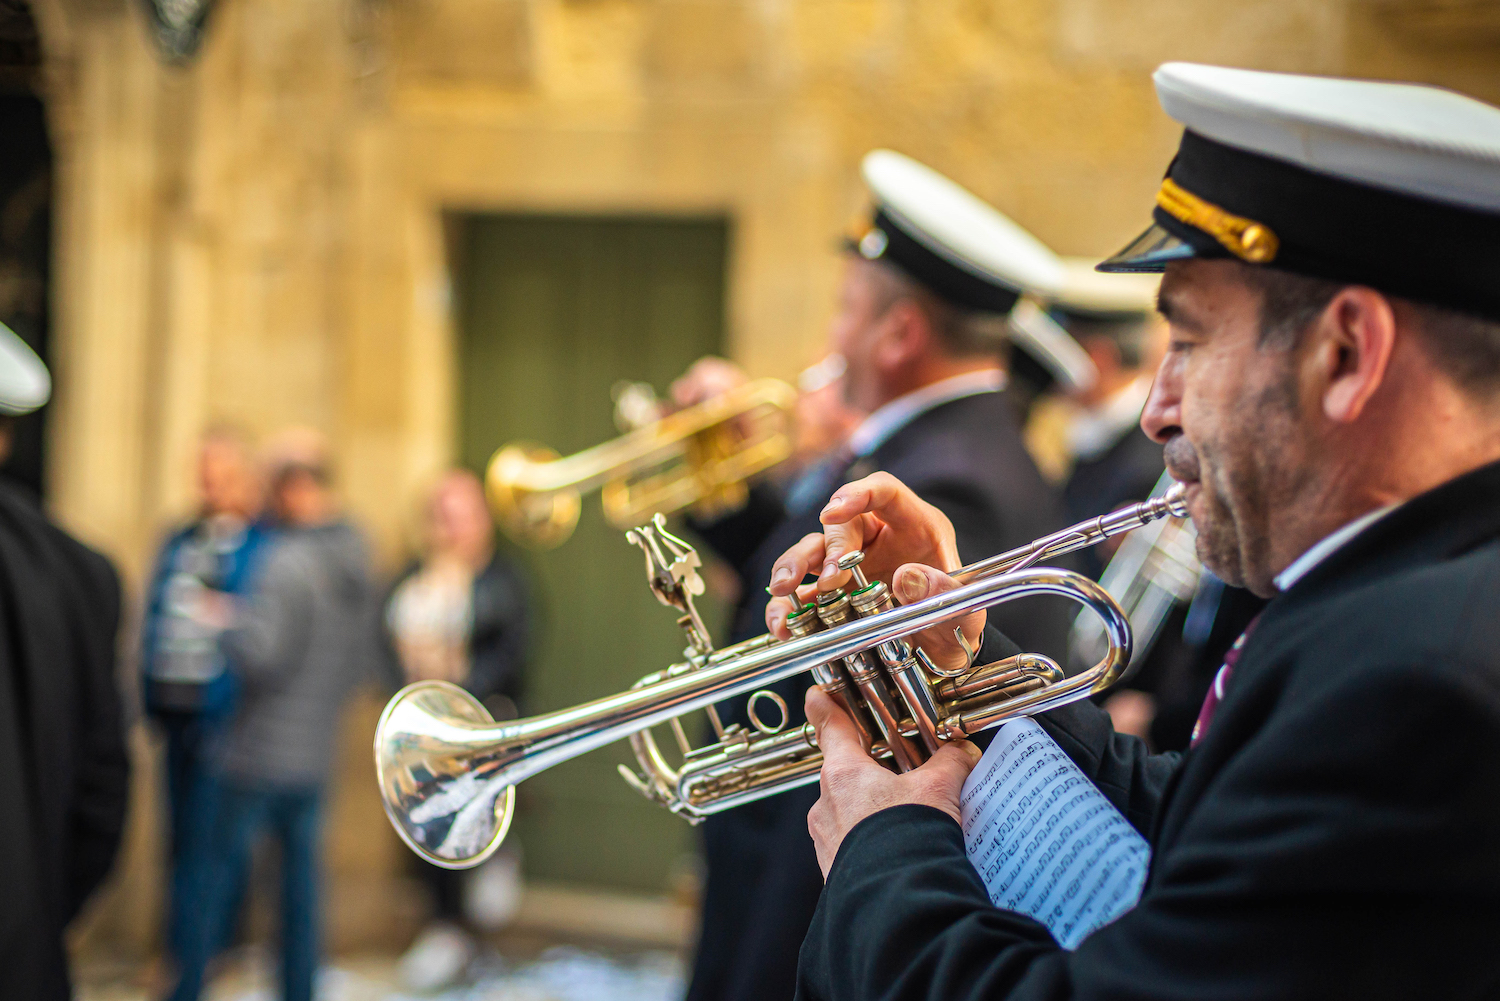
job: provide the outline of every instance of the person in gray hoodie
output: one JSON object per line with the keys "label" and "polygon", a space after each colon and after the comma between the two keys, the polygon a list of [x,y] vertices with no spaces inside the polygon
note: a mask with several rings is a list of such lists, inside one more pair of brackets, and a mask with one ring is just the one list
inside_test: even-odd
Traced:
{"label": "person in gray hoodie", "polygon": [[[218,611],[227,621],[221,644],[240,675],[242,699],[216,753],[224,790],[215,841],[222,856],[205,898],[204,930],[222,923],[233,900],[232,875],[243,866],[255,841],[269,830],[279,843],[281,860],[281,982],[284,1001],[312,1001],[318,958],[319,823],[342,705],[361,672],[372,594],[366,547],[358,531],[340,515],[331,486],[327,452],[319,435],[300,430],[282,435],[271,450],[271,502],[279,527],[250,600],[236,606],[225,600]],[[184,957],[173,1001],[193,1001],[200,994],[211,943],[205,940]]]}

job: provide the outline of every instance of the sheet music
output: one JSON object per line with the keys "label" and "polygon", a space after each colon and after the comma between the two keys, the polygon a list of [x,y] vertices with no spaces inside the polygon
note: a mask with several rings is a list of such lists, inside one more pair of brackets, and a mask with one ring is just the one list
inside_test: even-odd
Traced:
{"label": "sheet music", "polygon": [[1133,908],[1143,889],[1150,858],[1149,844],[1037,723],[1023,717],[1003,725],[961,791],[961,821],[967,853],[996,907],[1021,912],[1044,924],[1063,947],[1072,950],[1089,934]]}

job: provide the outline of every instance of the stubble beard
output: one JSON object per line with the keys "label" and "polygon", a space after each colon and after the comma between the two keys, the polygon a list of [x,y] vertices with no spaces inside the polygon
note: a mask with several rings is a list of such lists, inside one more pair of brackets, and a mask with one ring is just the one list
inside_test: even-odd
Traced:
{"label": "stubble beard", "polygon": [[[1199,503],[1203,514],[1194,518],[1197,554],[1200,561],[1219,578],[1231,586],[1243,587],[1245,582],[1243,550],[1232,503],[1229,498],[1229,491],[1223,482],[1222,467],[1214,462],[1203,462],[1200,455]],[[1205,449],[1210,455],[1215,450]]]}
{"label": "stubble beard", "polygon": [[1278,507],[1287,505],[1303,484],[1307,474],[1295,475],[1295,384],[1283,377],[1264,387],[1242,406],[1229,411],[1247,415],[1230,435],[1210,436],[1196,446],[1184,439],[1183,446],[1193,450],[1200,488],[1201,521],[1195,517],[1199,561],[1229,585],[1247,588],[1265,598],[1276,592],[1271,573],[1270,540],[1271,522]]}

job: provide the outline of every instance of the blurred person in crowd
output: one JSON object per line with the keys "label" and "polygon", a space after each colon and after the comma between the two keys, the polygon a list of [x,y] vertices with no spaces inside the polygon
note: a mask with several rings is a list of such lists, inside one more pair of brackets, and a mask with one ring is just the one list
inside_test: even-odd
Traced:
{"label": "blurred person in crowd", "polygon": [[[865,176],[877,203],[872,224],[848,243],[837,311],[829,333],[829,351],[842,359],[842,407],[863,416],[847,434],[829,436],[832,452],[806,468],[784,493],[771,481],[755,484],[746,509],[694,530],[736,569],[743,583],[729,643],[762,633],[772,563],[794,542],[820,528],[818,513],[839,485],[879,469],[897,473],[959,525],[959,548],[970,559],[995,554],[1063,526],[1060,498],[1044,482],[1023,448],[1003,361],[1010,310],[1038,281],[1056,281],[1061,268],[1054,255],[998,213],[924,167],[894,153],[875,153],[865,160]],[[703,825],[707,869],[701,929],[688,1001],[792,998],[798,950],[823,886],[805,819],[818,791],[806,786],[712,816]],[[1068,605],[1011,605],[1001,614],[1029,649],[1059,649],[1067,636]],[[672,387],[678,405],[691,405],[733,388],[746,377],[723,359],[703,359]],[[787,724],[800,726],[805,677],[772,685],[792,708]],[[748,726],[742,699],[718,706],[725,723]],[[950,211],[955,198],[969,208],[948,227],[933,216]],[[981,235],[959,247],[942,235],[968,229]]]}
{"label": "blurred person in crowd", "polygon": [[[222,629],[212,595],[247,595],[271,533],[260,521],[264,487],[254,452],[246,433],[225,424],[209,429],[202,437],[197,455],[198,510],[190,521],[169,535],[160,549],[147,593],[141,652],[145,709],[165,733],[169,834],[167,950],[174,961],[181,956],[188,927],[201,920],[201,896],[218,796],[217,773],[210,760],[211,743],[223,730],[234,705],[237,681],[219,644]],[[226,914],[226,927],[216,930],[211,949],[225,944],[237,905]]]}
{"label": "blurred person in crowd", "polygon": [[[1154,312],[1158,276],[1108,275],[1094,272],[1091,261],[1069,259],[1063,289],[1049,302],[1046,317],[1068,332],[1089,356],[1097,375],[1092,382],[1039,403],[1028,431],[1034,444],[1037,426],[1051,426],[1059,452],[1065,505],[1072,523],[1148,498],[1165,472],[1163,449],[1140,429],[1139,420],[1163,346],[1165,327]],[[1171,667],[1182,654],[1183,609],[1175,609],[1128,681],[1101,700],[1120,732],[1146,737],[1153,721],[1159,690],[1167,676],[1181,678]],[[1098,580],[1119,544],[1116,539],[1076,554],[1080,569]]]}
{"label": "blurred person in crowd", "polygon": [[[127,804],[129,769],[115,669],[121,588],[111,563],[49,522],[27,491],[0,479],[0,736],[0,885],[5,891],[0,913],[0,997],[44,1001],[62,1001],[72,996],[63,932],[110,869],[120,842]],[[0,324],[0,462],[10,448],[15,418],[43,406],[50,395],[50,378],[44,365],[9,329]]]}
{"label": "blurred person in crowd", "polygon": [[223,594],[208,595],[222,632],[220,645],[241,684],[238,704],[214,753],[223,789],[213,840],[215,858],[204,896],[204,907],[181,956],[181,972],[174,998],[185,1001],[199,997],[214,930],[222,926],[235,895],[235,876],[244,870],[253,844],[268,829],[279,843],[281,867],[281,991],[284,1001],[311,1001],[319,957],[320,821],[341,708],[359,673],[368,642],[370,583],[366,546],[358,531],[342,516],[332,487],[329,453],[321,434],[296,428],[277,437],[268,450],[269,498],[277,530],[247,601]]}
{"label": "blurred person in crowd", "polygon": [[[471,471],[459,469],[446,473],[431,492],[424,509],[424,553],[397,577],[382,606],[380,637],[389,681],[394,688],[425,679],[457,683],[482,702],[495,719],[515,718],[521,691],[529,630],[529,591],[519,567],[495,545],[494,530],[481,483]],[[408,988],[436,991],[460,979],[477,952],[471,928],[498,926],[510,917],[519,900],[519,858],[511,841],[475,871],[449,870],[415,858],[434,901],[434,918],[404,956],[399,969]]]}
{"label": "blurred person in crowd", "polygon": [[[1074,405],[1065,435],[1072,466],[1063,491],[1069,521],[1080,521],[1149,497],[1165,469],[1163,449],[1140,429],[1139,419],[1165,344],[1165,325],[1155,314],[1156,276],[1105,275],[1092,271],[1092,261],[1068,260],[1064,289],[1049,305],[1049,314],[1087,353],[1098,375],[1091,384],[1068,394]],[[1096,577],[1108,553],[1084,549],[1082,566]]]}

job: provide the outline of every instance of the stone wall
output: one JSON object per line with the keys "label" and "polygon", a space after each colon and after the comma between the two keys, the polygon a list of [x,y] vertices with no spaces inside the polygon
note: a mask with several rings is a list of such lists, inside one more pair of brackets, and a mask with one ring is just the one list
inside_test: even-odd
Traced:
{"label": "stone wall", "polygon": [[[220,0],[201,53],[187,68],[164,67],[150,49],[136,3],[125,0],[33,0],[47,55],[47,95],[59,156],[56,391],[51,438],[51,501],[61,520],[117,558],[136,592],[154,536],[189,503],[192,441],[205,422],[230,418],[263,433],[293,421],[321,426],[336,441],[347,499],[389,562],[414,491],[454,454],[454,367],[444,242],[444,213],[484,210],[724,212],[732,219],[730,338],[735,357],[756,373],[788,376],[817,356],[837,268],[831,245],[864,204],[856,166],[865,150],[885,145],[915,156],[969,186],[1064,253],[1104,254],[1137,232],[1178,134],[1156,105],[1149,71],[1165,59],[1433,81],[1500,102],[1500,21],[1485,0]],[[330,824],[333,864],[350,910],[367,913],[400,854],[385,833],[366,757],[373,705],[360,704],[349,723],[348,759]],[[119,890],[96,919],[97,932],[146,949],[154,928],[157,838],[149,741],[141,734],[140,797]],[[347,942],[374,931],[334,914]]]}

